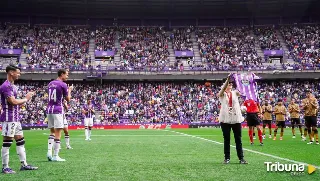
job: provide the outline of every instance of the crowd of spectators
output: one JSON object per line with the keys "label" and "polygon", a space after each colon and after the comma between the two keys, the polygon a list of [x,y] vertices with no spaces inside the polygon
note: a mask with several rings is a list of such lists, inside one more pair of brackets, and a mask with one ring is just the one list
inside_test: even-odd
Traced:
{"label": "crowd of spectators", "polygon": [[254,37],[250,35],[250,28],[246,27],[228,27],[223,28],[219,27],[213,28],[206,28],[202,29],[200,28],[196,31],[197,41],[199,45],[200,54],[203,63],[209,63],[215,67],[219,67],[227,65],[230,69],[249,66],[250,67],[257,67],[262,65],[262,57],[258,56],[255,47],[255,42]]}
{"label": "crowd of spectators", "polygon": [[[87,99],[91,98],[96,107],[97,117],[95,117],[95,123],[103,124],[122,123],[187,123],[194,122],[209,123],[218,121],[219,107],[219,102],[217,94],[220,89],[221,82],[212,82],[210,86],[206,87],[204,82],[107,82],[103,84],[86,83],[74,82],[74,89],[72,93],[72,99],[69,104],[70,108],[67,117],[69,124],[81,124],[83,120],[81,110],[82,105],[85,104]],[[272,82],[268,81],[258,82],[258,96],[261,101],[268,101],[274,106],[279,98],[283,99],[286,107],[293,97],[300,102],[305,96],[305,89],[311,89],[318,100],[320,91],[320,81],[314,81],[310,82],[304,81],[278,81]],[[45,121],[47,100],[46,86],[48,82],[18,82],[19,97],[23,97],[28,91],[32,90],[36,92],[36,97],[21,108],[22,124],[39,124]]]}
{"label": "crowd of spectators", "polygon": [[293,58],[297,63],[301,65],[303,70],[306,69],[319,69],[320,65],[320,26],[318,25],[297,26],[299,25],[295,26],[285,26],[281,27],[281,33],[285,40],[288,46],[289,50],[289,56]]}
{"label": "crowd of spectators", "polygon": [[100,26],[96,28],[95,35],[95,40],[96,50],[103,51],[110,51],[115,50],[115,42],[116,32],[116,28],[110,27],[108,27]]}
{"label": "crowd of spectators", "polygon": [[255,65],[244,65],[241,61],[238,66],[231,66],[227,64],[216,64],[211,62],[205,63],[198,63],[194,62],[190,64],[188,64],[189,68],[189,70],[202,71],[251,71],[255,70],[259,71],[268,70],[276,70],[278,67],[275,65],[261,65],[263,64]]}
{"label": "crowd of spectators", "polygon": [[[120,60],[114,68],[118,70],[140,70],[147,71],[180,70],[184,66],[189,66],[188,70],[208,70],[212,71],[219,70],[275,70],[277,66],[263,65],[264,58],[259,56],[255,48],[255,40],[251,33],[252,31],[249,27],[223,27],[201,28],[186,27],[184,28],[174,28],[171,34],[162,27],[110,27],[98,26],[92,33],[86,26],[44,26],[36,25],[33,27],[26,25],[5,24],[2,31],[4,35],[0,41],[0,49],[13,49],[18,48],[23,50],[27,54],[26,58],[29,68],[67,67],[72,70],[84,70],[92,68],[93,62],[89,53],[89,38],[95,38],[95,50],[107,51],[112,50],[117,51],[115,45],[116,35],[116,31],[119,31],[120,50]],[[293,58],[296,63],[288,63],[282,65],[284,69],[304,70],[309,69],[319,69],[320,65],[320,39],[319,37],[320,25],[294,25],[292,26],[280,26],[280,32],[289,48],[289,56]],[[184,51],[193,51],[193,46],[191,35],[195,31],[196,39],[198,44],[201,61],[191,59],[187,65],[181,66],[181,62],[170,64],[169,57],[168,42],[172,40],[173,50]],[[257,40],[263,50],[282,49],[277,32],[274,27],[257,27],[252,30],[257,35]]]}
{"label": "crowd of spectators", "polygon": [[27,51],[28,55],[26,59],[27,59],[27,63],[31,66],[42,67],[46,67],[56,65],[64,67],[74,68],[83,68],[88,67],[91,63],[91,59],[88,53],[89,45],[89,29],[85,27],[65,26],[35,26],[33,30],[33,41],[27,44]]}
{"label": "crowd of spectators", "polygon": [[28,43],[30,37],[27,36],[29,28],[29,26],[27,25],[15,25],[7,24],[2,28],[4,28],[3,33],[4,34],[1,41],[0,42],[0,49],[22,49],[24,44]]}
{"label": "crowd of spectators", "polygon": [[273,27],[258,27],[254,29],[255,34],[257,37],[262,50],[278,50],[282,49],[281,44],[280,46],[280,41],[276,32],[276,29]]}
{"label": "crowd of spectators", "polygon": [[176,51],[193,51],[193,44],[191,38],[191,34],[193,30],[192,26],[187,28],[176,28],[172,30],[172,33],[170,37],[173,42],[173,49]]}
{"label": "crowd of spectators", "polygon": [[143,70],[147,67],[153,67],[149,70],[155,69],[156,70],[163,70],[169,64],[169,60],[168,41],[169,37],[167,37],[166,32],[163,27],[120,27],[119,30],[119,37],[121,49],[120,50],[120,56],[121,62],[120,69],[127,70]]}

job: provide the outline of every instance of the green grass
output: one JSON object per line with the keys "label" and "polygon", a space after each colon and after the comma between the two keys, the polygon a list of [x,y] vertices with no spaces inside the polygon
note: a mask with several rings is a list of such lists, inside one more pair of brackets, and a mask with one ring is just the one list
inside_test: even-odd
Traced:
{"label": "green grass", "polygon": [[[162,130],[93,130],[92,135],[92,141],[89,142],[84,140],[84,130],[70,131],[72,150],[66,150],[64,140],[62,138],[62,148],[60,156],[66,159],[66,162],[47,162],[46,157],[48,131],[25,131],[27,157],[28,163],[39,166],[39,170],[35,171],[19,171],[19,163],[14,146],[11,147],[10,158],[10,166],[18,173],[13,175],[0,175],[0,181],[13,181],[22,180],[26,181],[37,180],[66,180],[70,181],[99,180],[141,180],[145,181],[154,180],[191,180],[200,181],[205,180],[212,181],[229,180],[227,181],[238,180],[245,181],[266,180],[270,181],[275,180],[320,180],[320,169],[311,175],[305,174],[301,176],[293,176],[289,173],[271,172],[267,172],[264,163],[267,161],[285,163],[289,162],[265,156],[255,153],[245,151],[245,159],[250,163],[247,165],[240,165],[236,156],[235,148],[231,148],[231,164],[225,165],[221,164],[223,160],[223,145],[218,144],[197,138],[200,137],[220,142],[223,141],[222,134],[220,129],[180,129],[175,132]],[[279,140],[275,141],[267,138],[263,147],[258,146],[258,139],[255,146],[251,146],[248,141],[247,130],[243,130],[243,146],[248,149],[288,159],[320,166],[320,145],[308,145],[299,138],[292,139],[290,129],[286,129],[283,142]],[[198,136],[192,137],[176,133],[177,132]],[[231,145],[235,145],[233,139]]]}

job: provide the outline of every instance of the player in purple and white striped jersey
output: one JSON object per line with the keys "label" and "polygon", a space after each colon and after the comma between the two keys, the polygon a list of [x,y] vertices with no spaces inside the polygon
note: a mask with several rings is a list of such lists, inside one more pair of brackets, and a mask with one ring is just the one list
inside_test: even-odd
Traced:
{"label": "player in purple and white striped jersey", "polygon": [[39,168],[27,164],[26,159],[25,143],[22,128],[20,121],[20,114],[19,116],[20,109],[20,105],[24,104],[31,99],[35,92],[29,92],[24,99],[17,99],[17,88],[14,84],[14,81],[20,77],[20,68],[14,65],[10,65],[6,67],[7,79],[0,87],[1,104],[2,108],[2,112],[0,116],[0,120],[2,123],[2,130],[3,142],[1,151],[3,168],[2,169],[2,173],[6,174],[10,174],[15,173],[9,166],[9,151],[14,138],[16,142],[16,150],[20,160],[21,166],[20,170],[36,170]]}
{"label": "player in purple and white striped jersey", "polygon": [[95,112],[94,107],[91,101],[91,99],[88,99],[87,102],[88,103],[84,105],[82,110],[84,117],[85,133],[86,139],[84,140],[91,140],[91,131],[93,124],[93,119]]}
{"label": "player in purple and white striped jersey", "polygon": [[[63,101],[65,100],[69,103],[71,98],[71,93],[73,86],[68,87],[65,82],[68,78],[69,74],[68,70],[60,69],[58,72],[58,79],[51,81],[48,85],[48,104],[47,109],[48,127],[50,130],[50,135],[48,141],[48,148],[47,157],[49,161],[64,161],[66,160],[59,157],[60,145],[61,132],[64,128],[64,125],[66,121],[64,113],[64,108]],[[52,147],[53,149],[53,157],[52,154]]]}

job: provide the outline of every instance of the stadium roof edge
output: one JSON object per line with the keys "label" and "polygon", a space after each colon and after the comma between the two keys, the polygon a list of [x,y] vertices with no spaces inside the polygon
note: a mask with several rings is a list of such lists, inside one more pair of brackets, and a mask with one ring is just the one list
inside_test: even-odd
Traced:
{"label": "stadium roof edge", "polygon": [[292,15],[290,16],[299,15],[297,16],[311,15],[315,16],[319,15],[319,1],[315,0],[294,0],[290,1],[284,0],[274,1],[262,0],[258,1],[246,0],[239,1],[229,0],[212,1],[196,0],[170,0],[166,1],[160,0],[98,0],[43,0],[42,1],[36,0],[20,1],[6,0],[0,0],[0,12],[14,12],[19,14],[23,13],[27,13],[27,15],[33,15],[52,14],[61,17],[66,16],[70,16],[91,18],[92,16],[113,17],[123,17],[123,15],[129,17],[133,16],[142,17],[148,16],[153,17],[161,16],[174,17],[179,16],[183,17],[189,15],[195,17],[206,16],[215,17],[219,15],[222,17],[228,16],[237,17],[243,15],[247,17],[257,17],[261,15],[266,15],[271,14],[277,16]]}

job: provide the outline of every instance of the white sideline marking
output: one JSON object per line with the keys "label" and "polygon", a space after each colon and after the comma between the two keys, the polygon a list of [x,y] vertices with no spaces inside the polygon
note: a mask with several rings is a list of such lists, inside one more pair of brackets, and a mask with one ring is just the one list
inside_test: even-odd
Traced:
{"label": "white sideline marking", "polygon": [[[177,134],[169,135],[157,135],[151,134],[153,135],[92,135],[90,136],[99,137],[184,137],[184,135],[175,135]],[[194,135],[197,136],[207,136],[214,137],[219,135]],[[43,133],[43,135],[50,135],[47,133]],[[83,137],[85,135],[77,135],[75,136],[79,136]],[[62,136],[63,138],[63,133]]]}
{"label": "white sideline marking", "polygon": [[[101,137],[182,137],[185,135],[92,135],[90,136]],[[212,136],[210,135],[195,135],[198,136]],[[84,136],[82,135],[76,135],[79,136]],[[218,136],[216,135],[211,135],[214,136]]]}
{"label": "white sideline marking", "polygon": [[[310,164],[306,163],[293,160],[288,159],[273,155],[260,152],[257,151],[244,148],[243,149],[243,150],[253,153],[259,154],[265,156],[266,156],[277,159],[287,161],[292,163],[301,164],[305,165],[306,166],[311,165],[313,164]],[[195,135],[191,135],[179,132],[174,131],[170,131],[171,132],[179,134],[184,136],[191,137],[199,139],[213,143],[223,145],[223,143],[217,141],[211,140],[205,138],[199,137]],[[319,166],[312,165],[315,167],[318,169],[320,169],[320,166]],[[230,145],[230,146],[235,148],[237,146]],[[165,131],[169,131],[170,130],[163,130]]]}

